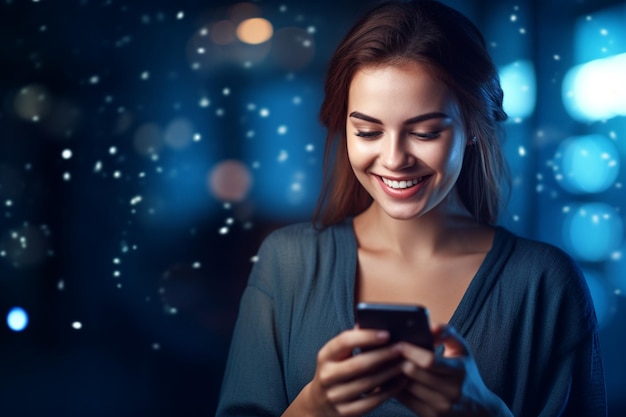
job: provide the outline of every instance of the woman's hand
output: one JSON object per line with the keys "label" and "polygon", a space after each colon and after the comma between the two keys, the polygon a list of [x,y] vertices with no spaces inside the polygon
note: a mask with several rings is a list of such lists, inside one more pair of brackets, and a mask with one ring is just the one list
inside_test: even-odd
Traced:
{"label": "woman's hand", "polygon": [[402,367],[403,372],[409,380],[402,391],[397,397],[402,403],[421,417],[460,416],[512,416],[505,403],[485,386],[474,360],[464,340],[451,326],[438,326],[433,331],[436,344],[444,343],[444,357],[437,357],[433,352],[405,343],[399,345],[405,361]]}
{"label": "woman's hand", "polygon": [[[401,352],[398,346],[383,346],[389,339],[389,333],[375,330],[353,329],[343,332],[329,341],[318,353],[316,373],[313,379],[302,391],[283,416],[360,416],[372,410],[388,399],[398,394],[404,383]],[[377,347],[357,355],[352,354],[355,348]]]}

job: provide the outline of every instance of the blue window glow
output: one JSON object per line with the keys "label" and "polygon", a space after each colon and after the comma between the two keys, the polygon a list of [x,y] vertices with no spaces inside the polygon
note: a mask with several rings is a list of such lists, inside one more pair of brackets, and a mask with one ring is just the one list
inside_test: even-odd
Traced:
{"label": "blue window glow", "polygon": [[618,249],[623,240],[624,228],[623,221],[614,208],[604,203],[587,203],[570,212],[563,224],[563,233],[564,243],[572,254],[582,260],[592,262],[606,261]]}
{"label": "blue window glow", "polygon": [[576,63],[578,64],[626,52],[626,4],[621,4],[589,15],[585,15],[578,19],[576,23],[574,35],[574,51]]}
{"label": "blue window glow", "polygon": [[19,307],[13,307],[9,312],[6,319],[8,327],[15,332],[19,332],[24,330],[27,326],[29,321],[27,312],[23,308]]}
{"label": "blue window glow", "polygon": [[562,97],[565,108],[572,118],[584,122],[610,119],[617,116],[626,116],[626,82],[624,78],[626,71],[626,52],[618,55],[592,61],[572,68],[566,73],[562,86]]}
{"label": "blue window glow", "polygon": [[524,118],[532,115],[536,104],[536,79],[534,67],[531,61],[519,60],[500,68],[499,73],[504,94],[503,107],[512,120]]}
{"label": "blue window glow", "polygon": [[619,152],[613,141],[602,135],[596,134],[584,136],[572,137],[562,142],[558,148],[554,158],[556,179],[565,190],[574,193],[597,193],[607,190],[616,180],[619,172],[620,164]]}

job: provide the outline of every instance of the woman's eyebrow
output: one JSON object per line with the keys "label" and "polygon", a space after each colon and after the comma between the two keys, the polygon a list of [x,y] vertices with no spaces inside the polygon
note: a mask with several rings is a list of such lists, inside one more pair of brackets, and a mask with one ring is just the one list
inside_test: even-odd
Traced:
{"label": "woman's eyebrow", "polygon": [[[404,122],[405,125],[413,124],[436,118],[450,118],[447,114],[440,112],[432,112],[413,117],[406,120]],[[351,113],[350,113],[349,117],[354,118],[381,125],[383,124],[381,120],[375,118],[356,111]]]}

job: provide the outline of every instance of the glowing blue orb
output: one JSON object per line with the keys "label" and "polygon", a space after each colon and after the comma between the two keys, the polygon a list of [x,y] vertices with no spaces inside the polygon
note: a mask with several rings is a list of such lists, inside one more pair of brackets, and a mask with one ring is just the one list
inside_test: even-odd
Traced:
{"label": "glowing blue orb", "polygon": [[620,164],[619,152],[614,142],[602,135],[596,134],[584,136],[572,137],[567,139],[560,144],[555,155],[555,173],[557,181],[566,191],[577,194],[584,193],[598,193],[607,190],[616,180],[619,172]]}
{"label": "glowing blue orb", "polygon": [[533,64],[529,61],[521,60],[512,63],[503,67],[499,70],[499,74],[502,88],[504,93],[503,107],[512,120],[528,117],[532,114],[535,108],[536,100],[536,78]]}
{"label": "glowing blue orb", "polygon": [[594,306],[599,326],[601,327],[607,324],[611,316],[611,310],[610,306],[611,302],[611,297],[609,291],[605,282],[599,274],[589,271],[583,271],[590,293]]}
{"label": "glowing blue orb", "polygon": [[565,244],[574,256],[585,261],[595,262],[607,260],[618,248],[622,243],[624,232],[624,224],[617,212],[610,206],[604,203],[588,203],[571,212],[566,218],[563,224],[563,236]]}
{"label": "glowing blue orb", "polygon": [[19,307],[13,307],[9,312],[6,319],[8,327],[12,330],[18,332],[22,331],[27,327],[28,323],[28,316],[27,312],[23,309]]}
{"label": "glowing blue orb", "polygon": [[565,107],[570,116],[577,120],[585,122],[610,119],[616,116],[626,116],[626,84],[623,77],[626,72],[626,53],[606,58],[594,60],[584,64],[571,68],[565,75],[562,86],[562,98]]}

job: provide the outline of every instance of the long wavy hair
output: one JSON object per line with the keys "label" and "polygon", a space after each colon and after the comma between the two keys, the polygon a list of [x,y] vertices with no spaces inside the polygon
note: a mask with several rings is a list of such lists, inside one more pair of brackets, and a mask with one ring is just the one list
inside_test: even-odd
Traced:
{"label": "long wavy hair", "polygon": [[346,140],[346,124],[349,88],[356,71],[367,66],[392,65],[411,61],[423,64],[432,76],[446,84],[454,93],[460,108],[464,127],[468,138],[476,138],[474,144],[467,147],[456,187],[461,201],[476,221],[482,224],[495,224],[499,210],[505,198],[504,194],[509,183],[508,169],[503,157],[500,142],[500,122],[508,118],[502,106],[503,95],[497,70],[487,50],[483,36],[473,23],[461,13],[435,0],[414,0],[410,1],[390,1],[380,4],[362,17],[344,37],[331,59],[325,81],[325,97],[320,110],[320,120],[327,130],[324,154],[324,176],[322,189],[313,217],[314,224],[320,228],[341,222],[364,211],[373,200],[356,178],[349,163]]}

